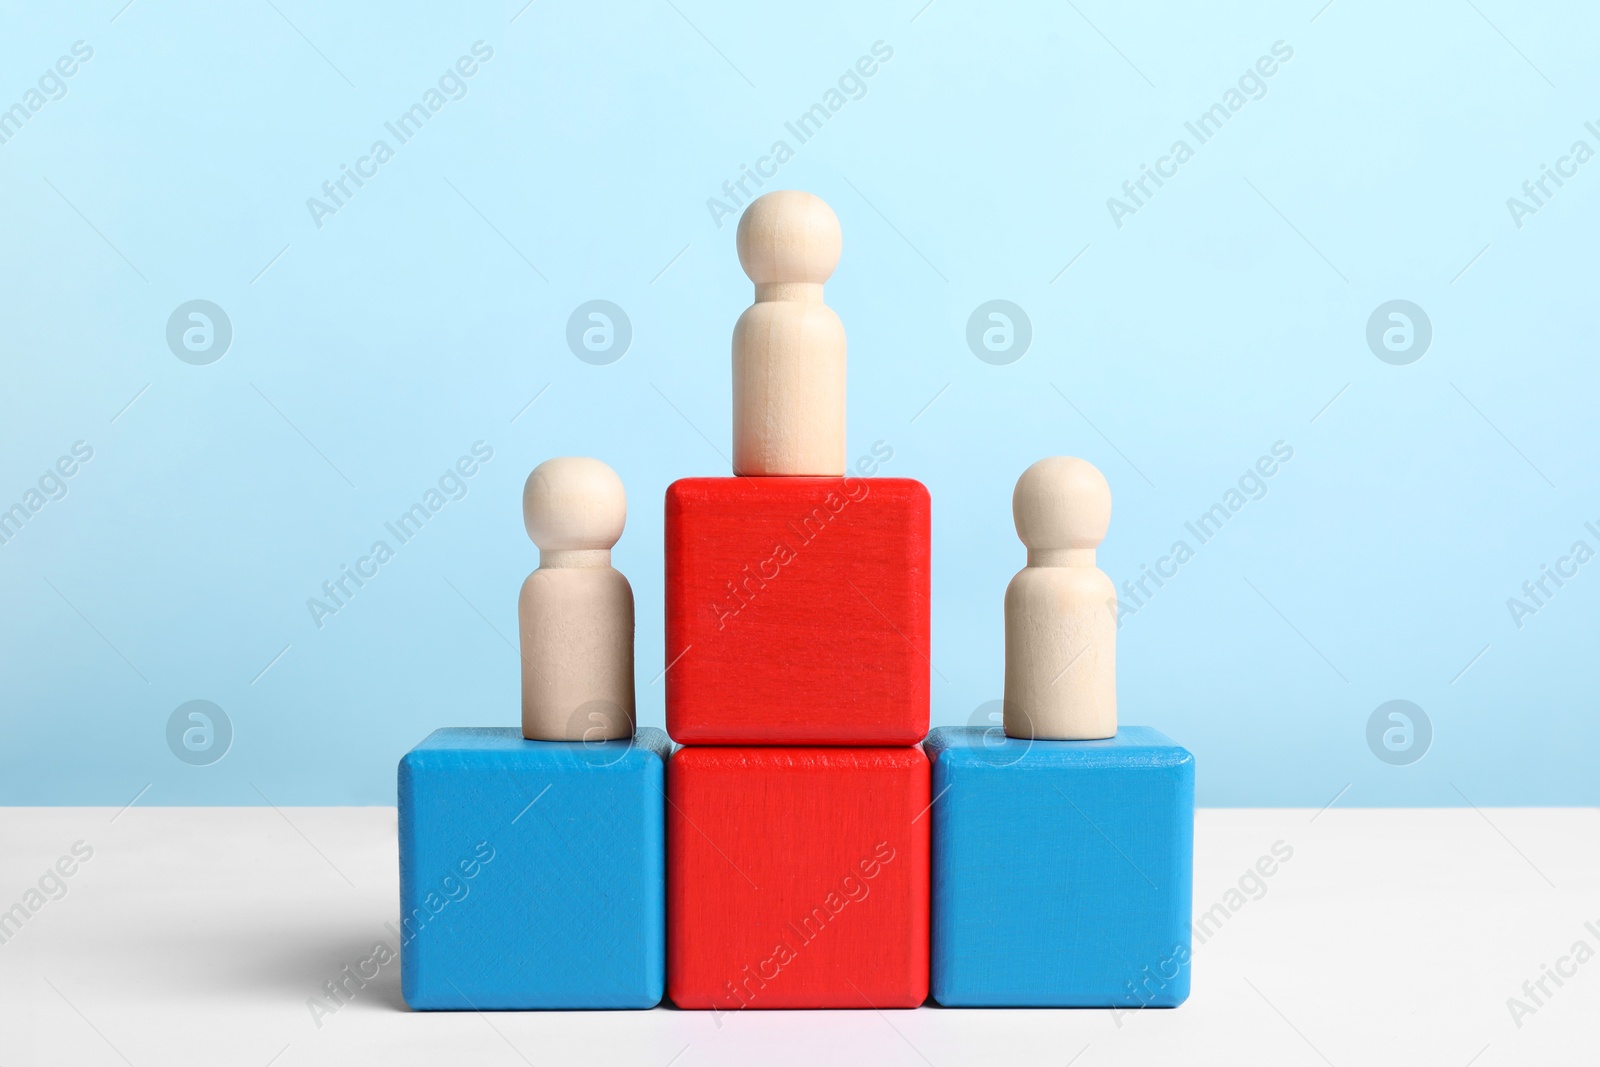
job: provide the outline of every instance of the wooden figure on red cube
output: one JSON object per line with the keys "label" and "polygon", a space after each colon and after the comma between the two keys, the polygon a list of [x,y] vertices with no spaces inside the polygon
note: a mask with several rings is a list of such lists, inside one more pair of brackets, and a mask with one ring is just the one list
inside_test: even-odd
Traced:
{"label": "wooden figure on red cube", "polygon": [[665,500],[667,731],[682,744],[911,745],[927,734],[929,697],[930,501],[926,487],[911,479],[857,477],[875,471],[878,460],[864,457],[851,474],[845,461],[845,332],[821,292],[841,253],[839,223],[825,203],[810,194],[786,191],[759,197],[739,220],[738,249],[742,266],[755,284],[755,302],[740,318],[733,336],[734,478],[689,478],[672,484]]}
{"label": "wooden figure on red cube", "polygon": [[925,1001],[929,975],[929,763],[917,745],[928,728],[930,507],[927,489],[913,480],[856,477],[845,469],[843,328],[821,295],[841,251],[838,221],[823,202],[805,193],[777,192],[756,199],[739,222],[739,260],[756,285],[755,302],[740,319],[733,338],[734,478],[683,479],[669,488],[666,501],[667,717],[669,732],[684,745],[668,762],[668,986],[671,999],[682,1008],[911,1008]]}

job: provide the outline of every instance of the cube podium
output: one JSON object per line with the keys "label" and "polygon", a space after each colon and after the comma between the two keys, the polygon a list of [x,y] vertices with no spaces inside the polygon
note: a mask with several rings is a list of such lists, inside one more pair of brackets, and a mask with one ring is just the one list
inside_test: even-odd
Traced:
{"label": "cube podium", "polygon": [[401,759],[398,775],[402,996],[412,1009],[650,1008],[662,999],[665,963],[663,762],[671,744],[661,730],[643,729],[632,739],[586,742],[525,741],[517,728],[438,729]]}
{"label": "cube podium", "polygon": [[977,727],[934,729],[924,746],[933,765],[931,993],[941,1005],[1003,1007],[1170,1007],[1182,1003],[1189,993],[1194,789],[1194,759],[1187,751],[1148,726],[1122,726],[1113,739],[1059,742],[1011,738]]}
{"label": "cube podium", "polygon": [[839,478],[777,477],[695,478],[676,481],[667,490],[665,515],[667,732],[680,744],[915,746],[926,736],[929,717],[930,563],[930,499],[926,487],[911,478]]}
{"label": "cube podium", "polygon": [[738,257],[755,290],[732,335],[732,478],[683,478],[665,497],[665,694],[667,733],[636,726],[632,587],[610,562],[628,510],[621,479],[598,458],[556,457],[538,465],[524,486],[523,522],[541,557],[517,600],[523,669],[522,728],[437,730],[399,763],[402,996],[413,1009],[651,1008],[667,993],[681,1009],[917,1008],[930,993],[944,1006],[1147,1006],[1179,1004],[1188,994],[1194,759],[1153,729],[1117,726],[1114,587],[1093,560],[1110,520],[1110,486],[1087,460],[1050,456],[1025,471],[1013,496],[1013,519],[1029,558],[1006,592],[1006,731],[929,729],[931,501],[915,479],[873,477],[875,460],[846,463],[846,331],[822,293],[842,251],[838,217],[810,193],[777,189],[753,200],[738,222]]}

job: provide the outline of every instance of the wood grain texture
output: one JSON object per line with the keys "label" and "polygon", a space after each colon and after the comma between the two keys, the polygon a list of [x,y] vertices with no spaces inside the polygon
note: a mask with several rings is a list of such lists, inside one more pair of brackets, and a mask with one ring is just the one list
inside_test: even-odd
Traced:
{"label": "wood grain texture", "polygon": [[842,243],[839,220],[825,202],[807,192],[779,189],[755,199],[741,216],[737,231],[737,248],[742,267],[755,285],[755,302],[738,318],[732,338],[733,474],[753,476],[842,476],[846,470],[846,334],[839,317],[824,303],[823,286],[838,264]]}
{"label": "wood grain texture", "polygon": [[1032,464],[1018,480],[1012,500],[1016,532],[1028,549],[1027,565],[1010,582],[1004,600],[1005,638],[1004,729],[1009,737],[1075,740],[1111,738],[1117,733],[1116,670],[1116,594],[1110,578],[1096,565],[1096,549],[1106,535],[1111,513],[1111,491],[1099,469],[1077,457],[1051,457]]}
{"label": "wood grain texture", "polygon": [[909,1008],[923,1004],[928,987],[929,765],[920,748],[757,747],[680,748],[668,762],[668,989],[671,1000],[682,1008]]}
{"label": "wood grain texture", "polygon": [[668,732],[681,744],[914,745],[926,735],[929,720],[930,500],[926,487],[911,478],[703,478],[679,480],[666,491],[666,711]]}
{"label": "wood grain texture", "polygon": [[611,566],[611,550],[624,530],[627,498],[620,478],[602,461],[585,457],[560,457],[540,463],[529,475],[523,491],[524,523],[529,536],[540,547],[540,566],[522,584],[518,604],[524,738],[551,741],[595,741],[632,737],[635,727],[634,639],[635,610],[632,589],[625,576]]}

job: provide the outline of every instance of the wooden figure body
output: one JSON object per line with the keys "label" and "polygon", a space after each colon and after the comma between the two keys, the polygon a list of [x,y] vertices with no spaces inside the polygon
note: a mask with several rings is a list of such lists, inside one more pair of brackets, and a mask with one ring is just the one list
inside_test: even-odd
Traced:
{"label": "wooden figure body", "polygon": [[599,741],[633,736],[635,725],[634,642],[634,599],[628,580],[611,566],[611,549],[623,532],[626,515],[626,492],[616,473],[598,459],[565,456],[543,462],[530,473],[523,492],[524,521],[529,536],[540,549],[540,566],[524,581],[518,601],[522,669],[522,733],[529,740]]}
{"label": "wooden figure body", "polygon": [[745,476],[842,476],[846,470],[845,396],[846,384],[846,337],[840,318],[823,301],[823,285],[837,265],[843,240],[837,218],[825,202],[807,192],[785,190],[768,193],[751,203],[738,222],[737,245],[741,266],[755,284],[755,303],[743,313],[735,326],[732,343],[733,420],[733,474]]}
{"label": "wooden figure body", "polygon": [[1012,500],[1016,532],[1028,549],[1028,565],[1012,579],[1005,596],[1004,730],[1009,737],[1072,740],[1112,738],[1117,732],[1115,667],[1116,601],[1112,580],[1095,565],[1096,549],[1108,529],[1111,507],[1110,487],[1094,465],[1072,456],[1040,459],[1019,477]]}

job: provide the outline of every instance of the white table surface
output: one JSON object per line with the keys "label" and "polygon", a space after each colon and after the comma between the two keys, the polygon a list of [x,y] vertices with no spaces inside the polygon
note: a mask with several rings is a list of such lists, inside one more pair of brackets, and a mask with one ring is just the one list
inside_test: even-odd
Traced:
{"label": "white table surface", "polygon": [[1506,1003],[1583,940],[1600,954],[1600,809],[1201,810],[1196,827],[1195,912],[1215,905],[1278,840],[1294,852],[1194,955],[1193,995],[1181,1009],[1143,1012],[957,1010],[703,1013],[665,1009],[628,1013],[410,1013],[399,996],[398,964],[388,965],[351,1003],[316,1023],[306,1003],[344,965],[365,958],[397,916],[396,812],[383,808],[128,808],[0,808],[0,909],[8,909],[80,840],[94,853],[0,950],[0,1064],[149,1065],[474,1064],[632,1063],[646,1065],[865,1063],[877,1067],[1009,1063],[1070,1064],[1473,1065],[1600,1063],[1600,956],[1583,964],[1517,1025]]}

